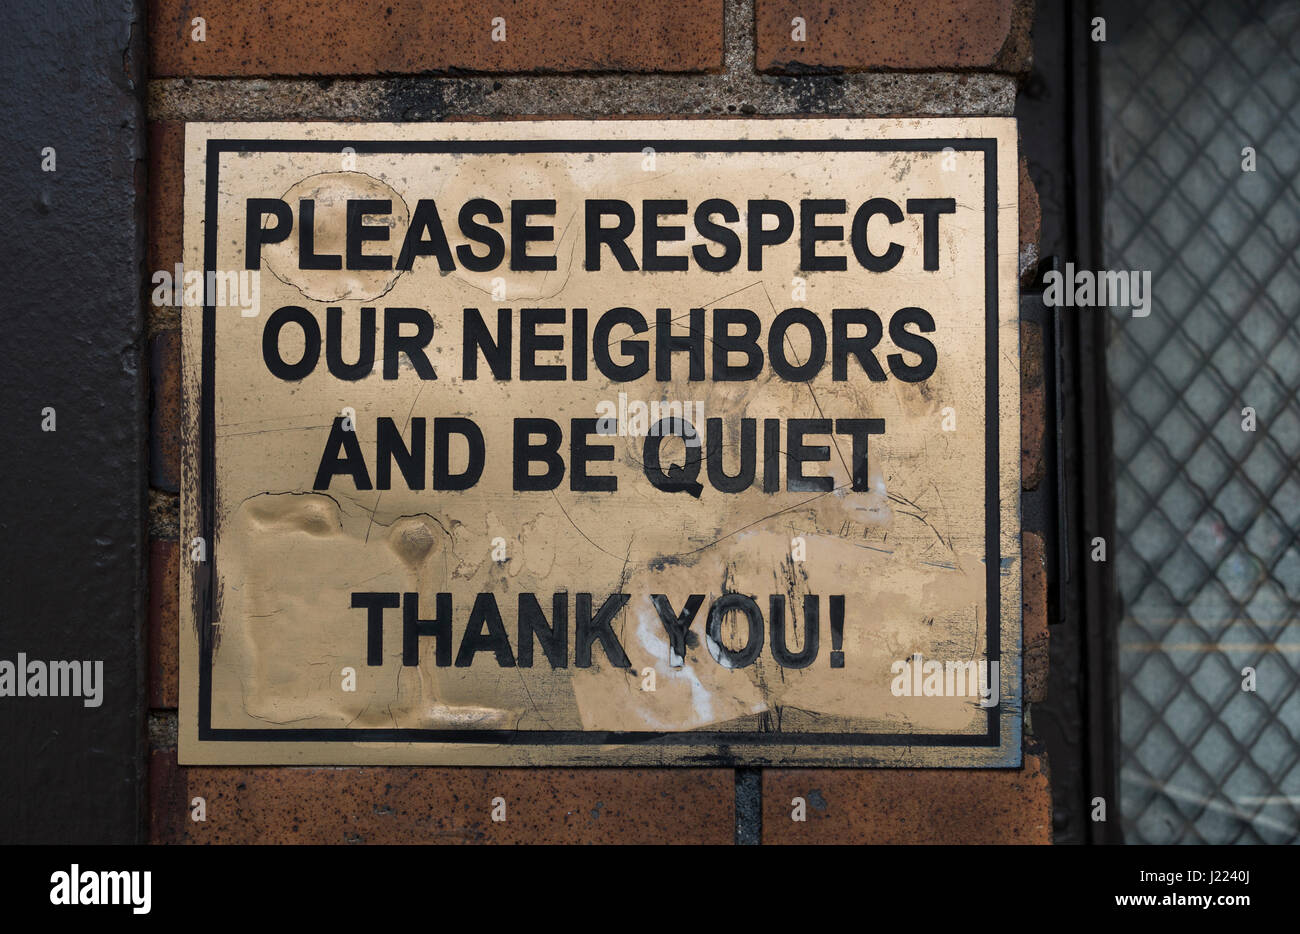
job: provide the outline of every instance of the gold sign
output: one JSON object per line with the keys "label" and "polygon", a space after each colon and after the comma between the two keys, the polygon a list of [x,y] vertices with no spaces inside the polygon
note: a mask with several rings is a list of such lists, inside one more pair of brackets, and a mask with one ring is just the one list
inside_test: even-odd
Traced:
{"label": "gold sign", "polygon": [[442,124],[188,124],[186,137],[184,362],[186,431],[180,756],[183,763],[782,764],[1008,766],[1020,763],[1021,734],[1016,126],[1010,118],[900,120],[573,121]]}

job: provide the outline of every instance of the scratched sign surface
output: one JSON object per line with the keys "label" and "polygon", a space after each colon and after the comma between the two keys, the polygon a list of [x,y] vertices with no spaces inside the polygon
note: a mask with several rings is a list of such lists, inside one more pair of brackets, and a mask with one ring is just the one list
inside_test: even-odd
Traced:
{"label": "scratched sign surface", "polygon": [[462,124],[188,124],[186,136],[184,358],[185,401],[180,752],[183,763],[726,764],[1017,765],[1021,730],[1016,146],[1011,119],[509,122]]}

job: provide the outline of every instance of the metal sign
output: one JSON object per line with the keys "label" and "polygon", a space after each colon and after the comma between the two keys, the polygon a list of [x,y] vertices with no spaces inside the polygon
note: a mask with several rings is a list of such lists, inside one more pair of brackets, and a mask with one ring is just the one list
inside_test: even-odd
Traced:
{"label": "metal sign", "polygon": [[448,124],[190,124],[186,127],[184,321],[185,424],[180,755],[182,763],[698,764],[717,763],[1016,766],[1021,732],[1016,137],[1012,119],[523,122]]}

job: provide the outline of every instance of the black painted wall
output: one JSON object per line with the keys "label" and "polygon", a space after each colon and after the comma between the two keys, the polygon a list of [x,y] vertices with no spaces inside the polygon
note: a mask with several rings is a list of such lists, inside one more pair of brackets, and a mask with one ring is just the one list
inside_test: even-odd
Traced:
{"label": "black painted wall", "polygon": [[[139,0],[6,0],[0,39],[0,112],[4,124],[5,164],[0,176],[0,211],[6,252],[0,270],[0,660],[14,661],[18,653],[45,660],[103,660],[105,685],[103,705],[89,709],[77,698],[0,697],[0,842],[101,843],[141,839],[144,748],[142,665],[145,601],[145,407],[142,300],[144,128],[141,101],[143,26]],[[41,171],[44,147],[55,148],[55,172]],[[43,408],[55,409],[56,431],[42,431]]]}

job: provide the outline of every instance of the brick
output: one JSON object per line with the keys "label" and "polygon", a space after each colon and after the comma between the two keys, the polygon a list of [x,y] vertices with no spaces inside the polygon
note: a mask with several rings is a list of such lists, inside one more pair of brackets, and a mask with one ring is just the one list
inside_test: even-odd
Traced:
{"label": "brick", "polygon": [[150,482],[152,486],[171,492],[179,491],[180,475],[181,420],[181,339],[179,330],[171,329],[155,334],[151,342],[150,378],[151,386],[150,427]]}
{"label": "brick", "polygon": [[1022,534],[1022,569],[1023,677],[1026,701],[1038,702],[1046,700],[1049,668],[1048,589],[1044,542],[1039,534],[1026,530]]}
{"label": "brick", "polygon": [[150,543],[149,588],[149,703],[151,709],[176,709],[178,694],[179,576],[179,544],[173,540],[153,538]]}
{"label": "brick", "polygon": [[177,539],[179,535],[179,495],[151,488],[148,492],[149,535],[162,538]]}
{"label": "brick", "polygon": [[1018,273],[1023,286],[1031,283],[1036,272],[1040,254],[1041,208],[1036,189],[1029,175],[1027,159],[1022,155],[1019,162],[1018,198],[1019,206],[1019,246]]}
{"label": "brick", "polygon": [[186,785],[184,771],[177,763],[176,750],[172,749],[152,749],[149,760],[149,843],[173,843],[183,841],[189,822],[189,799],[186,794]]}
{"label": "brick", "polygon": [[[1013,12],[1017,0],[860,0],[854,4],[838,0],[756,0],[756,67],[763,72],[795,74],[832,71],[993,69],[1012,36]],[[807,26],[804,40],[794,40],[792,20],[802,16]]]}
{"label": "brick", "polygon": [[[158,0],[150,5],[150,62],[152,77],[341,75],[576,72],[702,72],[722,69],[723,0],[601,0],[446,0],[435,5],[419,0],[352,0],[346,4],[322,0],[265,0],[259,4],[209,3],[200,10],[184,0]],[[206,42],[192,41],[194,15],[205,16]],[[506,41],[492,41],[493,18],[504,17]]]}
{"label": "brick", "polygon": [[[734,841],[734,772],[720,769],[635,769],[337,768],[300,768],[179,767],[185,792],[178,798],[165,779],[176,758],[173,750],[155,752],[172,757],[159,766],[158,792],[172,792],[172,804],[200,796],[206,799],[207,822],[182,821],[179,828],[156,815],[155,826],[163,829],[154,842],[313,844],[368,843],[661,843],[722,844]],[[492,798],[506,798],[506,822],[491,821]]]}
{"label": "brick", "polygon": [[1021,484],[1023,490],[1035,490],[1042,481],[1045,470],[1045,450],[1047,423],[1046,396],[1043,367],[1044,346],[1041,326],[1034,322],[1020,321],[1021,437]]}
{"label": "brick", "polygon": [[[1027,752],[1022,770],[973,770],[951,769],[900,770],[796,769],[763,772],[763,843],[864,844],[1047,844],[1051,842],[1051,798],[1044,758]],[[798,795],[807,802],[805,823],[791,820],[791,800]]]}
{"label": "brick", "polygon": [[149,124],[148,260],[150,273],[157,270],[165,270],[171,275],[174,271],[174,266],[182,261],[184,125],[177,121],[156,121]]}
{"label": "brick", "polygon": [[1008,37],[992,67],[994,71],[1026,76],[1032,71],[1033,61],[1033,49],[1032,30],[1035,0],[1013,0],[1010,29]]}

